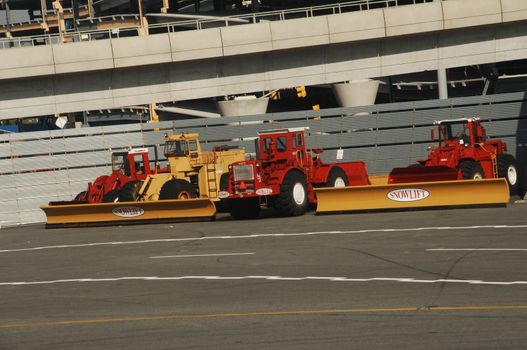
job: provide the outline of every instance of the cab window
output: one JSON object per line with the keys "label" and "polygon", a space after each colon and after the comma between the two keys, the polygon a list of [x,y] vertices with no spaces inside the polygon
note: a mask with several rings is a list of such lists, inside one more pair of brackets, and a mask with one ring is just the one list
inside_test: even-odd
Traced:
{"label": "cab window", "polygon": [[299,147],[303,145],[303,140],[302,135],[301,133],[297,133],[293,135],[292,142],[292,147],[295,148]]}
{"label": "cab window", "polygon": [[196,151],[198,150],[197,141],[195,140],[190,140],[188,143],[189,151],[192,152]]}
{"label": "cab window", "polygon": [[264,138],[262,142],[263,151],[265,152],[269,152],[270,148],[270,146],[272,139],[270,138]]}
{"label": "cab window", "polygon": [[112,170],[115,171],[120,171],[123,175],[128,176],[130,176],[130,169],[127,157],[127,153],[114,153],[112,156]]}
{"label": "cab window", "polygon": [[286,137],[278,137],[277,140],[277,151],[282,152],[286,151],[287,147],[287,141]]}
{"label": "cab window", "polygon": [[186,154],[185,143],[180,141],[167,141],[165,145],[165,156],[171,155],[172,156],[185,156]]}
{"label": "cab window", "polygon": [[141,154],[138,154],[134,155],[134,164],[136,173],[141,174],[145,172],[145,170],[143,160],[143,155]]}

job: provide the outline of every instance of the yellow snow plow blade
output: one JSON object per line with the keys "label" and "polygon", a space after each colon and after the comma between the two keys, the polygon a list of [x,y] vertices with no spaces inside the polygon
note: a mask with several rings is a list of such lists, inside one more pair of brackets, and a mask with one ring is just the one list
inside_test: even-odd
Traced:
{"label": "yellow snow plow blade", "polygon": [[445,207],[472,206],[505,206],[509,201],[509,193],[508,184],[504,178],[499,179],[467,180],[410,183],[398,184],[362,186],[331,188],[316,188],[317,206],[316,213],[329,213],[359,211],[399,209],[408,208]]}
{"label": "yellow snow plow blade", "polygon": [[82,204],[50,205],[41,207],[47,217],[46,228],[62,227],[69,226],[98,226],[132,224],[153,223],[201,220],[214,220],[216,212],[214,203],[208,199],[186,199],[184,200],[168,200],[137,202],[128,202],[93,204]]}

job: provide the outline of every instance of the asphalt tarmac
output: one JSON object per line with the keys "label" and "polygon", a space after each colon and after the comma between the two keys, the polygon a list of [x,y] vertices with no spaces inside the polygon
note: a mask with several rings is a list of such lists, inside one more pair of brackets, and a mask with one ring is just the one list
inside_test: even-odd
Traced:
{"label": "asphalt tarmac", "polygon": [[268,211],[261,220],[235,221],[223,215],[215,222],[46,230],[40,225],[0,230],[0,349],[424,349],[525,349],[527,338],[527,204],[512,204],[505,208],[460,209],[318,216],[311,214],[293,218],[276,218]]}

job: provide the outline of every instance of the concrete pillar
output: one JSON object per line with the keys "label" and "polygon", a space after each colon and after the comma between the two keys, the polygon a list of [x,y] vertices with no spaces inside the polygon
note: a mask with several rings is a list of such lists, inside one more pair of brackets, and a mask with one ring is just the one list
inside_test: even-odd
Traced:
{"label": "concrete pillar", "polygon": [[448,84],[447,77],[446,68],[439,68],[437,72],[438,78],[438,83],[439,99],[448,99]]}
{"label": "concrete pillar", "polygon": [[340,107],[353,107],[371,105],[375,104],[375,100],[378,92],[379,84],[378,80],[365,79],[363,80],[356,80],[343,83],[333,84],[333,90]]}
{"label": "concrete pillar", "polygon": [[94,18],[94,11],[93,4],[93,0],[87,0],[87,4],[88,8],[89,18],[92,19]]}
{"label": "concrete pillar", "polygon": [[42,28],[43,28],[45,32],[49,32],[49,28],[47,24],[47,7],[46,2],[45,0],[41,0],[41,10],[42,24]]}
{"label": "concrete pillar", "polygon": [[267,97],[263,98],[257,98],[253,95],[251,96],[239,96],[232,100],[220,101],[217,102],[217,107],[219,111],[222,116],[238,116],[251,115],[264,114],[266,113],[269,100]]}

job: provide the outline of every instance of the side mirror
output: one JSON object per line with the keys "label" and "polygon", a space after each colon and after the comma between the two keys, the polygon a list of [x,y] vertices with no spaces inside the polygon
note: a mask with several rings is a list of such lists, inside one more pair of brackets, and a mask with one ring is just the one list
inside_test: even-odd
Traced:
{"label": "side mirror", "polygon": [[433,129],[432,128],[430,132],[431,140],[434,141],[435,139],[435,130]]}

